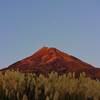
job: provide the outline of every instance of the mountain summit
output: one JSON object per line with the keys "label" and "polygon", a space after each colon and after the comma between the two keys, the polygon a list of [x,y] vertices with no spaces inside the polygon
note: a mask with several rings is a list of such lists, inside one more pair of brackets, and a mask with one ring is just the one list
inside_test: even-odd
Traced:
{"label": "mountain summit", "polygon": [[82,72],[85,72],[88,76],[95,77],[100,77],[100,70],[99,68],[95,68],[95,67],[87,63],[86,63],[79,59],[71,55],[65,53],[55,48],[52,48],[44,47],[40,49],[31,56],[26,58],[11,65],[4,69],[2,70],[15,69],[13,70],[18,70],[22,72],[33,72],[37,74],[43,73],[41,74],[46,74],[52,71],[55,71],[59,73],[60,74],[71,72],[76,72],[74,73],[78,74]]}

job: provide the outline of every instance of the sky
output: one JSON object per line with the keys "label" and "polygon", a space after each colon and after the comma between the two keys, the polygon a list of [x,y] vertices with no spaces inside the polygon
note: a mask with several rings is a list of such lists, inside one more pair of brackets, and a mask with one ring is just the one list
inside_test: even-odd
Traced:
{"label": "sky", "polygon": [[97,67],[100,67],[100,0],[0,0],[0,68],[2,68],[6,67],[11,64],[24,58],[33,54],[35,51],[44,46],[57,48],[63,51],[79,58],[86,62],[87,62]]}

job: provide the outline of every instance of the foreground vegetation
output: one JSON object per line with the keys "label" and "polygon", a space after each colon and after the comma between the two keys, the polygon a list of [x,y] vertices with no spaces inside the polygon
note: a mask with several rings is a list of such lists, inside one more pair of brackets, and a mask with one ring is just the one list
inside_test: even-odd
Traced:
{"label": "foreground vegetation", "polygon": [[24,74],[17,71],[8,71],[5,73],[0,73],[0,100],[100,100],[100,81],[98,80],[93,80],[90,78],[85,76],[85,73],[80,74],[80,77],[76,79],[74,73],[70,73],[66,75],[67,74],[61,75],[59,75],[55,72],[51,72],[53,73],[48,74],[48,76],[41,75],[37,76],[34,74]]}

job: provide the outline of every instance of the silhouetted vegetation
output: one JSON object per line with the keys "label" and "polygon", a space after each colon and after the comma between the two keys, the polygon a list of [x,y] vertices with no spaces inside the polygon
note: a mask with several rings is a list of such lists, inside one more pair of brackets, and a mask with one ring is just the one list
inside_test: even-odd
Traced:
{"label": "silhouetted vegetation", "polygon": [[88,77],[86,77],[85,73],[80,74],[80,76],[79,78],[75,78],[75,73],[69,73],[67,74],[59,75],[55,72],[51,72],[48,76],[41,75],[37,76],[35,74],[27,73],[28,74],[17,72],[19,71],[8,71],[4,73],[0,73],[0,100],[100,100],[100,81],[98,80],[94,80]]}

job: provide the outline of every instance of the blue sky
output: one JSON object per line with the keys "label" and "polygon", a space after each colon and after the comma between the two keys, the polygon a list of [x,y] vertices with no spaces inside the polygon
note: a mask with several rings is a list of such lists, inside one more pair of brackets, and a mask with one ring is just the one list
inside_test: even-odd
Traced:
{"label": "blue sky", "polygon": [[43,47],[44,46],[55,47],[66,52],[67,53],[71,54],[85,61],[98,67],[100,67],[100,15],[100,1],[98,0],[0,0],[0,52],[0,68],[6,67],[7,66],[15,62],[32,54],[39,48]]}

